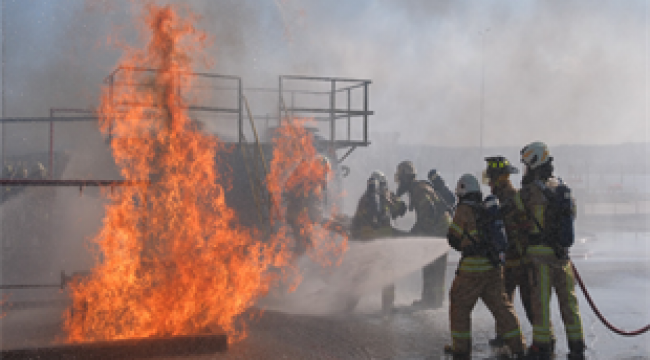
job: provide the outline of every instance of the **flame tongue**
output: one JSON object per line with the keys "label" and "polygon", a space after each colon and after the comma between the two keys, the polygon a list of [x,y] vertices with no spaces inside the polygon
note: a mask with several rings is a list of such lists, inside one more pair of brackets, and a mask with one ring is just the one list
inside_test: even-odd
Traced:
{"label": "flame tongue", "polygon": [[[182,75],[191,71],[193,55],[204,47],[206,36],[193,27],[195,16],[181,18],[174,7],[145,6],[144,20],[151,35],[145,50],[130,50],[122,63],[123,83],[147,85],[115,87],[113,92],[106,91],[102,99],[101,112],[102,130],[116,135],[111,145],[115,160],[126,180],[152,180],[148,187],[126,187],[110,193],[103,226],[93,242],[97,244],[96,265],[89,276],[72,284],[73,309],[66,317],[67,341],[78,342],[157,336],[184,335],[227,331],[230,341],[242,340],[247,334],[239,316],[283,276],[296,275],[296,267],[290,266],[289,233],[298,231],[282,226],[265,242],[256,241],[256,236],[241,228],[233,211],[225,204],[224,189],[230,185],[215,166],[215,155],[225,150],[225,146],[215,138],[197,131],[186,111],[187,106],[178,89],[190,87],[188,76]],[[327,174],[314,163],[315,151],[310,137],[300,122],[293,124],[287,121],[281,130],[282,135],[276,142],[268,185],[278,210],[283,190],[303,196],[317,192]],[[346,246],[345,239],[337,244],[325,229],[302,214],[298,216],[300,232],[310,236],[312,258],[323,264],[338,262]],[[155,72],[128,71],[139,68],[155,68]],[[280,275],[272,275],[271,268],[281,268]],[[300,279],[293,277],[295,287]]]}
{"label": "flame tongue", "polygon": [[94,240],[98,245],[97,265],[88,278],[72,286],[75,315],[66,317],[66,327],[69,341],[85,341],[216,332],[219,328],[229,333],[233,339],[242,338],[246,334],[236,323],[236,317],[250,307],[255,299],[266,292],[272,282],[267,272],[270,265],[281,265],[286,257],[281,247],[272,242],[264,244],[254,241],[250,233],[238,228],[234,213],[225,205],[224,192],[225,181],[216,170],[214,158],[216,153],[225,149],[217,140],[193,129],[178,91],[181,81],[189,81],[181,73],[190,71],[192,51],[202,48],[205,35],[193,29],[192,17],[185,19],[178,16],[174,8],[149,5],[146,9],[145,21],[152,35],[145,51],[131,51],[121,65],[125,68],[147,67],[160,69],[150,78],[144,78],[142,72],[126,71],[123,79],[128,83],[149,83],[147,87],[122,87],[109,98],[108,92],[102,99],[102,129],[107,132],[110,121],[117,138],[112,143],[113,155],[126,180],[152,179],[152,186],[125,188],[110,195],[111,204],[107,206],[103,227]]}

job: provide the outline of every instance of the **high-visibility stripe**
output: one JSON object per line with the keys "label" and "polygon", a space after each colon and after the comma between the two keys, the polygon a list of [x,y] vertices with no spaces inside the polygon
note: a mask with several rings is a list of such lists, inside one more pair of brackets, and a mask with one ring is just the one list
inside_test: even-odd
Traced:
{"label": "high-visibility stripe", "polygon": [[519,328],[516,329],[509,332],[507,332],[502,335],[504,339],[509,339],[521,335],[521,332]]}
{"label": "high-visibility stripe", "polygon": [[569,298],[568,301],[572,316],[572,324],[565,324],[567,336],[570,340],[582,340],[584,337],[581,318],[579,311],[576,297],[573,292],[575,286],[574,281],[573,271],[569,262],[563,268],[566,278],[567,289],[566,290]]}
{"label": "high-visibility stripe", "polygon": [[471,337],[471,332],[465,332],[453,331],[452,330],[451,335],[453,338],[464,339],[470,339]]}
{"label": "high-visibility stripe", "polygon": [[524,205],[519,192],[517,192],[514,198],[516,207],[521,211],[525,211]]}
{"label": "high-visibility stripe", "polygon": [[488,271],[494,269],[494,268],[488,259],[484,257],[466,257],[461,260],[459,270],[463,271],[472,272],[483,272]]}
{"label": "high-visibility stripe", "polygon": [[555,254],[553,250],[553,249],[548,246],[544,245],[532,245],[527,248],[527,253],[533,255],[553,255]]}
{"label": "high-visibility stripe", "polygon": [[540,295],[542,322],[533,326],[533,342],[542,343],[547,343],[551,341],[552,335],[552,331],[550,327],[550,316],[549,312],[550,308],[550,290],[551,292],[550,279],[549,266],[545,264],[540,264],[537,268],[538,275],[539,277]]}
{"label": "high-visibility stripe", "polygon": [[462,236],[463,232],[461,227],[456,224],[452,222],[450,225],[450,229],[454,230],[457,234],[458,236]]}

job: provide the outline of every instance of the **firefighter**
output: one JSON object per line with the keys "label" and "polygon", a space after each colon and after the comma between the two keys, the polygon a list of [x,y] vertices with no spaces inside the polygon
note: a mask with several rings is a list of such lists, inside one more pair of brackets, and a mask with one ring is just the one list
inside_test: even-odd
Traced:
{"label": "firefighter", "polygon": [[[385,175],[379,171],[374,171],[368,180],[366,190],[360,199],[354,216],[352,221],[351,232],[352,237],[358,240],[370,240],[398,236],[403,233],[391,226],[391,219],[404,215],[407,208],[406,203],[388,189],[388,185]],[[385,313],[391,313],[394,307],[395,291],[395,285],[392,284],[385,287],[382,292],[382,311]]]}
{"label": "firefighter", "polygon": [[[528,320],[532,324],[533,319],[530,307],[530,289],[528,285],[528,274],[527,269],[529,265],[525,255],[526,245],[525,232],[526,218],[517,209],[515,203],[515,195],[517,191],[512,184],[510,175],[520,172],[505,157],[501,156],[486,157],[487,167],[483,173],[483,182],[490,187],[491,193],[498,198],[500,211],[503,216],[508,240],[508,248],[506,252],[506,260],[504,272],[504,279],[505,291],[509,301],[514,304],[514,294],[517,287],[519,287],[519,294]],[[497,337],[490,341],[490,345],[499,346],[503,345],[503,340],[500,336],[502,329],[496,328]]]}
{"label": "firefighter", "polygon": [[453,354],[453,359],[471,359],[471,313],[478,299],[482,299],[485,304],[494,316],[502,332],[503,341],[509,346],[514,359],[523,359],[525,343],[512,303],[507,298],[503,284],[503,276],[501,267],[497,262],[503,260],[499,255],[496,260],[488,257],[485,248],[492,245],[487,243],[487,234],[478,224],[485,219],[478,218],[482,213],[476,207],[483,206],[479,183],[473,175],[465,174],[459,179],[456,189],[456,193],[459,203],[447,235],[450,246],[462,254],[456,274],[450,292],[450,327],[453,344],[445,346],[445,352]]}
{"label": "firefighter", "polygon": [[440,175],[436,169],[433,169],[428,172],[427,178],[430,184],[433,188],[439,198],[447,208],[450,214],[452,214],[453,210],[456,200],[454,193],[449,189]]}
{"label": "firefighter", "polygon": [[312,245],[311,232],[312,227],[323,222],[324,205],[326,198],[327,182],[331,172],[331,165],[325,156],[319,155],[312,159],[303,160],[296,168],[286,181],[284,195],[286,203],[286,220],[291,228],[295,242],[294,257],[302,256]]}
{"label": "firefighter", "polygon": [[[585,346],[582,323],[575,291],[575,281],[568,253],[568,247],[560,244],[562,232],[555,227],[560,220],[549,223],[546,219],[553,215],[548,191],[558,190],[565,184],[553,176],[552,158],[547,145],[541,142],[534,142],[525,146],[521,151],[521,160],[525,167],[525,172],[522,179],[522,188],[515,198],[515,204],[520,211],[525,214],[528,222],[528,245],[526,253],[532,264],[529,277],[531,286],[531,307],[533,315],[533,342],[529,350],[529,358],[534,359],[550,359],[553,355],[553,331],[550,321],[550,307],[551,289],[555,288],[562,318],[565,327],[569,350],[568,359],[584,359]],[[568,215],[575,218],[575,200],[567,195],[573,213]]]}
{"label": "firefighter", "polygon": [[[451,217],[446,207],[442,202],[431,185],[426,181],[416,181],[416,169],[411,161],[402,161],[398,166],[395,176],[395,180],[398,185],[396,196],[401,196],[408,192],[409,198],[409,211],[416,211],[416,220],[409,234],[413,236],[420,236],[445,237],[447,232]],[[423,280],[422,299],[414,301],[413,305],[422,308],[440,308],[444,300],[444,278],[447,265],[447,259],[448,253],[445,254],[423,268]]]}

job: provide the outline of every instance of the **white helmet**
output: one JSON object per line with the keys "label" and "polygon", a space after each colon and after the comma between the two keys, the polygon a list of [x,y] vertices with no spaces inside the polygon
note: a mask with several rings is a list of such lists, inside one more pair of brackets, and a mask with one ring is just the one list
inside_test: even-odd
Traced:
{"label": "white helmet", "polygon": [[540,166],[549,162],[553,159],[550,155],[549,149],[545,143],[541,142],[534,142],[525,146],[520,152],[521,156],[521,162],[525,164],[529,169],[534,169]]}
{"label": "white helmet", "polygon": [[455,192],[458,197],[461,197],[469,193],[476,192],[480,192],[480,186],[478,181],[475,176],[469,174],[465,174],[460,177],[457,183]]}
{"label": "white helmet", "polygon": [[376,170],[372,172],[370,178],[377,180],[380,183],[387,183],[387,180],[383,172],[379,171],[380,170]]}

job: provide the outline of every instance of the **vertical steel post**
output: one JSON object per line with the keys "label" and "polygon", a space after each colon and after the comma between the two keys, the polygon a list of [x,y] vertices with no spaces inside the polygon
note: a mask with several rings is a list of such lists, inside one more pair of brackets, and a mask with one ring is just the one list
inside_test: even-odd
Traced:
{"label": "vertical steel post", "polygon": [[335,109],[336,103],[335,99],[336,81],[331,79],[330,107],[330,142],[331,152],[335,151],[334,150],[335,134]]}
{"label": "vertical steel post", "polygon": [[363,107],[364,113],[363,118],[364,116],[364,123],[363,128],[364,134],[363,136],[364,144],[367,144],[368,138],[368,112],[369,100],[369,96],[368,92],[369,84],[368,82],[364,82],[364,103]]}
{"label": "vertical steel post", "polygon": [[54,121],[53,123],[54,112],[52,108],[50,111],[49,136],[49,154],[48,175],[49,179],[53,179],[53,141]]}
{"label": "vertical steel post", "polygon": [[[0,60],[1,62],[1,75],[2,79],[1,90],[2,91],[1,106],[1,114],[4,119],[5,115],[5,57],[4,59],[5,51],[5,2],[6,1],[2,0],[1,5],[1,29],[2,33],[1,44],[2,56]],[[0,167],[0,177],[4,177],[5,153],[5,143],[6,139],[5,128],[5,124],[3,121],[1,125],[2,137],[2,163]],[[4,195],[4,188],[2,192]]]}
{"label": "vertical steel post", "polygon": [[295,118],[295,112],[294,114],[295,104],[294,102],[295,98],[295,91],[291,91],[291,109],[290,111],[292,122]]}
{"label": "vertical steel post", "polygon": [[347,119],[347,140],[350,141],[351,131],[351,119],[350,115],[351,105],[351,89],[347,88],[347,112],[348,110]]}
{"label": "vertical steel post", "polygon": [[114,94],[114,74],[109,75],[109,102],[111,111],[111,115],[110,113],[109,116],[108,122],[109,120],[108,129],[108,134],[109,146],[111,145],[112,141],[112,137],[113,117],[115,113],[116,113],[114,103],[113,104],[114,98],[113,100]]}
{"label": "vertical steel post", "polygon": [[242,99],[243,95],[242,88],[242,82],[241,78],[238,78],[238,113],[239,117],[238,121],[239,141],[240,146],[243,140],[243,112]]}
{"label": "vertical steel post", "polygon": [[283,76],[279,76],[279,90],[278,109],[278,127],[281,127],[282,123],[282,116],[283,96],[282,77]]}

